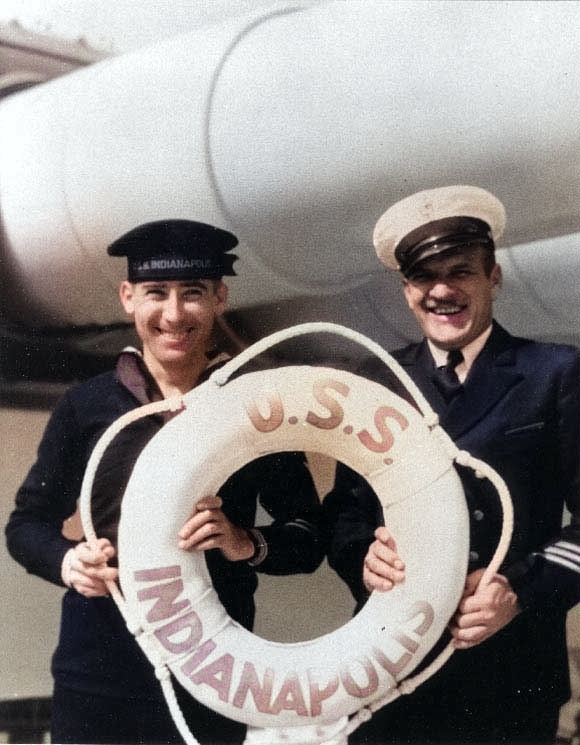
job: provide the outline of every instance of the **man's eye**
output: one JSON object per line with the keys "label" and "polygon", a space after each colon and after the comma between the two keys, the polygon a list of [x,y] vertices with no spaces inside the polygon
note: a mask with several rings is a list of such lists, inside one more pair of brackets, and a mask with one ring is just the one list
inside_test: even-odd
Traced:
{"label": "man's eye", "polygon": [[463,270],[459,270],[453,273],[452,274],[451,276],[455,278],[462,278],[470,276],[473,273],[469,270],[465,269]]}
{"label": "man's eye", "polygon": [[429,276],[425,274],[418,274],[408,278],[411,283],[418,284],[424,283],[430,280]]}

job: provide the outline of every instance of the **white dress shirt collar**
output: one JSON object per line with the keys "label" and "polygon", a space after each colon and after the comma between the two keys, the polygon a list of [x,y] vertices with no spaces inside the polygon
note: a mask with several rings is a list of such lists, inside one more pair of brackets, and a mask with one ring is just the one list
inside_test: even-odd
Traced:
{"label": "white dress shirt collar", "polygon": [[[491,324],[484,332],[474,340],[461,349],[464,359],[455,369],[461,383],[464,382],[475,360],[483,348],[492,331]],[[426,339],[436,367],[442,367],[446,365],[448,351],[439,348],[428,339]]]}

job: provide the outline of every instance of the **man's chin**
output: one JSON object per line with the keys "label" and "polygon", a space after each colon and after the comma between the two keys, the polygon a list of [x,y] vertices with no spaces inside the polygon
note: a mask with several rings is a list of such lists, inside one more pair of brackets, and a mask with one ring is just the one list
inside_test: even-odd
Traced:
{"label": "man's chin", "polygon": [[431,324],[424,330],[426,336],[438,347],[445,350],[459,348],[465,345],[465,341],[468,335],[467,330],[463,328],[459,328],[446,324],[443,328],[441,324]]}

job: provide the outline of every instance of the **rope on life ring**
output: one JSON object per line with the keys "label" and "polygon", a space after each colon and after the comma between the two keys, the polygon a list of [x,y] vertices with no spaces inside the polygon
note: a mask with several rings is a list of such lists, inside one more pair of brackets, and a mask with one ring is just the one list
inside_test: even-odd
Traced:
{"label": "rope on life ring", "polygon": [[[462,595],[469,549],[469,525],[463,490],[453,463],[467,466],[494,485],[504,510],[504,525],[499,544],[481,582],[488,583],[499,568],[509,545],[513,519],[508,490],[500,477],[484,463],[459,450],[438,424],[438,417],[399,364],[378,345],[357,332],[334,324],[308,323],[278,332],[249,347],[185,396],[141,407],[120,418],[103,434],[88,463],[80,497],[81,517],[88,542],[96,540],[89,507],[92,483],[101,456],[121,429],[142,416],[162,411],[184,409],[153,437],[137,460],[123,498],[118,547],[120,588],[113,582],[107,586],[129,626],[155,668],[176,724],[187,743],[198,745],[178,708],[169,673],[195,698],[221,714],[254,727],[289,732],[308,727],[333,727],[341,721],[343,732],[351,732],[374,711],[418,686],[444,664],[454,649],[449,645],[425,670],[411,675],[441,636]],[[283,451],[319,452],[346,464],[366,479],[380,499],[385,520],[406,563],[406,582],[387,593],[373,593],[361,612],[336,631],[303,643],[281,644],[261,639],[230,619],[217,597],[202,554],[179,551],[176,535],[200,497],[216,493],[231,474],[258,456]],[[339,334],[368,348],[399,378],[415,401],[418,410],[385,387],[348,372],[324,367],[292,366],[231,377],[258,354],[293,336],[318,332]]]}

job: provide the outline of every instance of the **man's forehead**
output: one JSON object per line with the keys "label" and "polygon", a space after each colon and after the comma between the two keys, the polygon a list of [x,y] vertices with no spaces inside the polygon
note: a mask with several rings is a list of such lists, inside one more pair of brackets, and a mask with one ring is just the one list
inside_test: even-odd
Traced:
{"label": "man's forehead", "polygon": [[152,280],[133,283],[138,287],[145,289],[152,287],[159,288],[164,288],[168,289],[173,287],[178,288],[189,288],[193,287],[206,288],[213,286],[215,280],[203,279],[189,279],[187,280]]}
{"label": "man's forehead", "polygon": [[142,285],[146,287],[153,285],[156,287],[206,287],[212,284],[214,280],[208,279],[151,279],[144,282],[137,282],[134,284]]}

